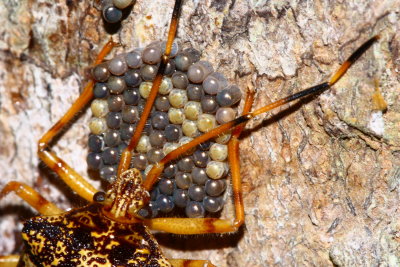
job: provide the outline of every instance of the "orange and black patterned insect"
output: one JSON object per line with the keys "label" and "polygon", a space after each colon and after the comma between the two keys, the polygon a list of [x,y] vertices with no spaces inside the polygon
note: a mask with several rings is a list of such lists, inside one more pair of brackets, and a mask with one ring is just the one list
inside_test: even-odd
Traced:
{"label": "orange and black patterned insect", "polygon": [[[144,220],[142,225],[142,217],[138,217],[139,208],[149,201],[149,196],[140,186],[139,172],[131,170],[127,171],[131,158],[132,148],[136,146],[138,139],[134,137],[122,155],[122,160],[119,166],[120,170],[115,181],[106,195],[99,193],[76,174],[71,175],[72,170],[51,152],[47,150],[47,144],[61,127],[57,125],[41,140],[40,156],[48,166],[59,174],[76,192],[89,201],[94,198],[97,203],[82,209],[78,209],[63,215],[51,217],[47,220],[40,217],[27,223],[24,230],[24,237],[31,246],[27,251],[26,261],[33,258],[43,264],[48,264],[47,257],[50,253],[44,253],[44,258],[29,256],[36,253],[34,246],[52,243],[45,240],[46,227],[52,228],[55,224],[60,227],[60,238],[67,243],[71,243],[73,247],[88,246],[79,251],[93,253],[92,241],[96,242],[95,238],[84,238],[89,235],[93,237],[104,234],[108,238],[112,237],[111,231],[126,231],[118,222],[131,223],[136,226],[128,229],[134,233],[131,238],[129,234],[125,236],[133,242],[128,242],[131,247],[115,245],[117,248],[121,247],[121,251],[114,252],[119,255],[114,257],[113,251],[99,251],[99,255],[105,255],[104,258],[112,258],[109,262],[118,265],[131,261],[156,262],[162,263],[164,259],[154,240],[145,229],[144,225],[150,226],[150,228],[164,230],[175,233],[188,234],[222,232],[229,232],[234,231],[243,223],[244,215],[238,172],[237,153],[231,152],[231,160],[236,161],[232,170],[237,217],[234,223],[217,219],[168,219],[164,218]],[[211,138],[248,121],[252,117],[276,107],[304,96],[324,91],[336,82],[350,66],[378,37],[374,37],[356,51],[330,81],[310,88],[276,102],[254,112],[246,114],[193,140],[193,141],[170,153],[148,173],[143,188],[149,191],[162,170],[164,164],[176,158],[197,145]],[[20,184],[10,183],[5,191],[15,191],[20,195],[25,188],[29,193],[30,189]],[[47,207],[54,211],[60,211],[50,204],[44,206],[45,201],[41,200],[37,208],[45,214],[48,212]],[[134,247],[136,256],[121,256],[127,249]],[[86,234],[77,230],[75,223],[87,229]],[[158,70],[163,74],[163,61],[166,65],[168,60],[164,57]],[[122,197],[124,191],[132,191],[133,196]],[[99,256],[97,260],[87,256],[86,260],[107,261]],[[142,248],[136,249],[134,242],[144,243]],[[246,109],[250,109],[252,100],[247,99]],[[237,145],[232,141],[232,151],[237,150]],[[141,131],[138,125],[135,132],[140,137]],[[159,72],[155,79],[160,81],[162,77]],[[119,210],[120,205],[125,207],[126,212]],[[153,81],[153,92],[156,87],[157,81]],[[67,259],[72,262],[82,260],[83,259]],[[106,231],[96,231],[103,226]],[[136,200],[144,203],[126,202]],[[38,242],[35,238],[42,240],[44,236],[44,241]],[[82,103],[77,102],[77,106],[83,106]],[[73,113],[76,113],[77,109],[72,108]],[[187,223],[194,223],[191,228]],[[167,47],[172,47],[171,41]],[[115,209],[120,213],[114,214]],[[67,115],[71,118],[75,114]],[[84,95],[81,99],[87,100]],[[66,121],[58,125],[62,126]],[[145,115],[142,120],[146,121]],[[167,57],[169,52],[165,52]],[[54,258],[49,262],[54,262]],[[146,114],[145,110],[142,114]]]}

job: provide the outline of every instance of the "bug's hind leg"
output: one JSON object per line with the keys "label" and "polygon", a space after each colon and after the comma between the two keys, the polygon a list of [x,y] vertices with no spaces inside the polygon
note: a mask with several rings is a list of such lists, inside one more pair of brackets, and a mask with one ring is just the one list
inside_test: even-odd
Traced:
{"label": "bug's hind leg", "polygon": [[0,256],[0,266],[3,267],[14,267],[18,266],[18,264],[20,257],[19,255],[9,255],[7,256]]}
{"label": "bug's hind leg", "polygon": [[210,261],[206,260],[195,260],[177,259],[168,259],[168,260],[172,265],[174,267],[216,267]]}
{"label": "bug's hind leg", "polygon": [[63,213],[64,211],[56,206],[56,205],[52,203],[47,200],[32,188],[29,186],[23,183],[12,181],[6,184],[6,185],[0,193],[0,199],[1,199],[11,192],[15,192],[18,196],[28,203],[31,207],[37,210],[40,214],[45,215],[53,215]]}
{"label": "bug's hind leg", "polygon": [[[94,81],[90,80],[85,87],[82,93],[60,120],[47,132],[43,136],[38,143],[38,155],[43,162],[51,169],[58,174],[65,183],[75,192],[88,201],[93,201],[93,195],[98,191],[73,169],[52,151],[50,150],[49,145],[52,140],[74,117],[77,113],[81,111],[93,97],[93,91]],[[117,44],[110,40],[103,48],[97,57],[95,64],[98,64],[102,62],[104,58]]]}

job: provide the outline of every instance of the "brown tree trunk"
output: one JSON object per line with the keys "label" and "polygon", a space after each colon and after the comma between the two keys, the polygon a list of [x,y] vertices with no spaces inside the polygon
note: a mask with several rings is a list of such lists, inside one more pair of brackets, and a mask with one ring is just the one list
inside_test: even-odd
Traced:
{"label": "brown tree trunk", "polygon": [[[269,115],[263,115],[249,123],[243,137],[240,150],[246,215],[246,225],[236,234],[193,237],[174,237],[162,234],[157,235],[167,256],[177,258],[209,259],[218,266],[400,266],[400,212],[398,208],[400,192],[400,98],[400,1],[273,1],[215,0],[197,1],[185,0],[177,38],[183,46],[192,46],[202,51],[202,57],[209,61],[233,83],[237,83],[245,93],[247,84],[251,84],[257,89],[255,109],[282,97],[326,80],[355,48],[375,34],[381,33],[381,40],[366,53],[334,88],[317,97],[282,108]],[[0,161],[0,189],[10,180],[23,181],[33,186],[47,198],[65,208],[81,204],[61,181],[39,163],[36,153],[36,143],[40,136],[56,122],[77,97],[87,78],[87,70],[96,54],[111,35],[122,44],[121,50],[145,45],[154,40],[165,39],[173,1],[137,1],[120,28],[103,26],[97,1],[49,1],[9,0],[0,2]],[[21,222],[35,213],[13,194],[0,201],[0,255],[20,252],[22,245],[20,236]],[[54,150],[87,178],[86,158],[89,113],[84,113],[54,145]],[[387,111],[383,112],[377,107],[374,80],[378,78],[380,91],[387,105]],[[229,206],[224,211],[223,217],[233,217]]]}

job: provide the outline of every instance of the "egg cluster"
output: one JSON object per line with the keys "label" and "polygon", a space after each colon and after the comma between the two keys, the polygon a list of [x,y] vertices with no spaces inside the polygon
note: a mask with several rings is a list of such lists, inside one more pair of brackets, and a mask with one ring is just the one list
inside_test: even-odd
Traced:
{"label": "egg cluster", "polygon": [[[144,179],[154,164],[158,162],[166,155],[180,146],[189,142],[194,138],[236,117],[236,107],[241,98],[241,90],[236,86],[230,85],[222,74],[214,71],[212,65],[206,61],[200,61],[200,52],[191,48],[181,51],[175,43],[171,53],[171,59],[166,67],[157,98],[131,161],[131,167],[141,170]],[[115,180],[120,155],[131,139],[143,110],[152,86],[152,82],[157,72],[165,43],[155,42],[145,48],[118,55],[111,60],[98,65],[91,71],[96,82],[94,92],[95,98],[91,105],[93,116],[88,124],[91,132],[88,144],[90,151],[87,157],[87,163],[91,169],[98,170],[101,178],[111,183]],[[187,217],[204,217],[206,213],[215,213],[222,209],[224,202],[222,197],[227,185],[226,177],[229,171],[227,160],[227,143],[230,138],[229,132],[200,145],[177,160],[167,165],[151,194],[150,206],[140,211],[143,217],[155,217],[159,212],[166,213],[175,210],[185,212]]]}
{"label": "egg cluster", "polygon": [[104,20],[108,22],[109,23],[116,23],[121,21],[123,15],[123,11],[122,10],[133,4],[134,0],[102,0],[102,12]]}

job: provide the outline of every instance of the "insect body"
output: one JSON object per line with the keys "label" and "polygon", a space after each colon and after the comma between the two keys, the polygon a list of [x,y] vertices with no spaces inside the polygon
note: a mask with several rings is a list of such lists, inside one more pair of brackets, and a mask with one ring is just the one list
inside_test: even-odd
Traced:
{"label": "insect body", "polygon": [[140,173],[133,169],[122,174],[123,179],[109,191],[104,201],[110,202],[108,208],[95,203],[88,206],[58,215],[43,217],[38,217],[28,220],[25,224],[22,234],[27,244],[26,254],[24,260],[31,263],[35,266],[64,266],[73,264],[79,266],[171,266],[162,254],[156,241],[144,225],[138,221],[134,223],[121,223],[109,218],[105,214],[112,214],[111,216],[127,217],[128,210],[119,210],[120,206],[129,207],[131,213],[137,212],[149,195],[140,185],[141,179]]}
{"label": "insect body", "polygon": [[[261,100],[260,101],[264,101],[264,102],[267,102],[269,99],[266,100],[266,99],[263,99],[263,97],[265,97],[265,95],[268,95],[268,91],[267,94],[264,94],[264,95],[259,95],[259,97],[261,97]],[[259,139],[259,137],[257,137],[258,135],[256,135],[256,138],[258,138]],[[249,253],[247,255],[253,255]],[[270,96],[270,98],[274,98]],[[257,104],[260,105],[260,103]],[[258,148],[258,146],[255,147]],[[253,229],[253,230],[256,230],[256,229]],[[249,238],[250,238],[250,235],[249,235]],[[346,48],[347,50],[346,51],[347,51],[348,49]],[[345,54],[344,52],[343,54]],[[265,175],[264,173],[263,175]],[[262,207],[259,207],[262,208]],[[248,256],[251,257],[251,256]],[[347,53],[346,54],[347,55]],[[251,221],[250,222],[251,223]],[[336,51],[336,50],[335,51]],[[336,60],[335,60],[336,61]],[[300,77],[301,77],[301,76]],[[281,95],[282,95],[282,94]],[[268,217],[268,216],[267,217]],[[247,236],[247,235],[246,235]],[[246,237],[247,238],[247,237]],[[257,253],[256,253],[257,254]],[[259,253],[258,253],[259,254]],[[236,257],[235,257],[236,258]]]}
{"label": "insect body", "polygon": [[[26,223],[22,234],[28,245],[26,254],[23,261],[38,265],[42,265],[40,264],[61,266],[67,262],[72,263],[78,266],[109,265],[124,266],[143,266],[152,264],[155,266],[168,266],[167,260],[162,255],[157,243],[143,224],[120,224],[101,216],[100,205],[93,204],[84,208],[76,209],[66,214],[47,217],[39,217],[31,219]],[[126,233],[126,235],[121,235],[121,233]]]}

